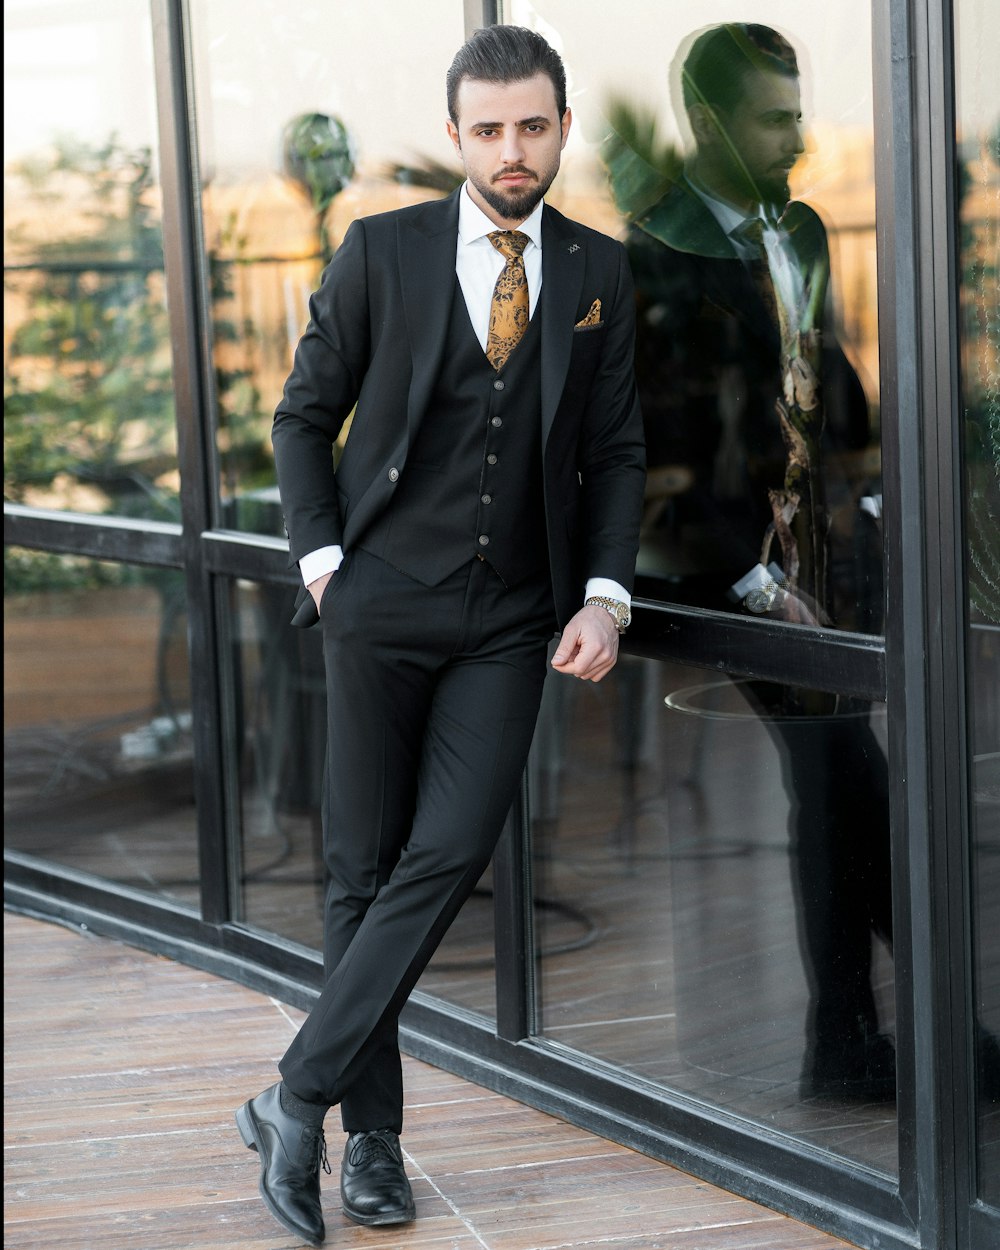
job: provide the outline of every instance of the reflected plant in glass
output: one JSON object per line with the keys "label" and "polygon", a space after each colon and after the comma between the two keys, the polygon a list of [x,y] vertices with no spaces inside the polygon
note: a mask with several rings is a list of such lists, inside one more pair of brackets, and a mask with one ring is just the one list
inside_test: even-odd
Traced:
{"label": "reflected plant in glass", "polygon": [[[261,330],[255,318],[242,312],[244,305],[237,293],[236,274],[254,263],[248,254],[248,237],[239,230],[235,210],[224,219],[208,258],[212,310],[213,354],[218,412],[218,440],[224,504],[236,505],[243,493],[272,484],[274,475],[269,439],[269,413],[264,412],[257,359]],[[241,517],[233,515],[226,522],[240,524]]]}
{"label": "reflected plant in glass", "polygon": [[100,146],[61,139],[52,150],[7,168],[9,202],[14,220],[8,231],[8,248],[25,257],[24,263],[5,266],[11,336],[5,356],[5,495],[11,500],[168,519],[176,519],[174,413],[168,321],[162,285],[162,243],[149,148],[127,148],[113,137]]}
{"label": "reflected plant in glass", "polygon": [[315,214],[318,248],[325,265],[331,258],[333,253],[326,222],[327,213],[335,198],[353,178],[355,167],[351,140],[346,127],[339,118],[324,113],[306,113],[293,118],[286,126],[282,141],[285,173],[306,193]]}
{"label": "reflected plant in glass", "polygon": [[676,146],[661,139],[655,111],[647,106],[630,101],[620,96],[612,96],[605,108],[608,129],[600,147],[600,156],[606,170],[615,206],[626,222],[632,222],[664,196],[683,171],[683,157]]}
{"label": "reflected plant in glass", "polygon": [[968,570],[970,601],[975,612],[986,622],[1000,624],[1000,317],[997,300],[1000,295],[999,223],[964,209],[977,183],[983,188],[1000,183],[1000,124],[982,138],[958,169],[958,191],[960,199],[959,232],[961,283],[960,315],[963,325],[964,384],[963,407],[967,478]]}

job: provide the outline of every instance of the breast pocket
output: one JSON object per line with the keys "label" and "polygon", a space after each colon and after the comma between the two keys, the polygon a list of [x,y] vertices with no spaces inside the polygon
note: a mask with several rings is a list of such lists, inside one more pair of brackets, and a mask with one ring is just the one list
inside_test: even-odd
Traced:
{"label": "breast pocket", "polygon": [[605,325],[599,325],[574,328],[567,381],[567,385],[575,390],[588,387],[601,360],[605,338]]}

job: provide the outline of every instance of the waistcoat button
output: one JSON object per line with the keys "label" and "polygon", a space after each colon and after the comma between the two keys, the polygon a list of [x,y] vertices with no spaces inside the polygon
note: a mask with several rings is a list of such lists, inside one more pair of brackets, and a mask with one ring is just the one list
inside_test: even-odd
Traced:
{"label": "waistcoat button", "polygon": [[487,455],[487,461],[490,465],[494,465],[498,462],[498,458],[496,454],[491,453]]}
{"label": "waistcoat button", "polygon": [[499,427],[503,424],[502,420],[499,416],[495,416],[491,418],[491,424],[495,427]]}
{"label": "waistcoat button", "polygon": [[479,535],[478,541],[481,546],[487,546],[490,541],[489,537],[485,535]]}
{"label": "waistcoat button", "polygon": [[391,482],[396,482],[399,477],[399,472],[397,468],[393,467],[388,471],[388,477]]}
{"label": "waistcoat button", "polygon": [[487,505],[492,502],[492,496],[489,494],[482,494],[481,499],[482,503]]}

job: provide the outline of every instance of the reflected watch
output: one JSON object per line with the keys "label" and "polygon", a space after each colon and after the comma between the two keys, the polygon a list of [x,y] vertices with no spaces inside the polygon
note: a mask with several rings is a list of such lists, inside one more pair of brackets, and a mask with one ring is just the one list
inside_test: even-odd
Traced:
{"label": "reflected watch", "polygon": [[625,602],[608,597],[600,596],[589,596],[585,602],[585,606],[595,606],[603,608],[612,616],[619,634],[624,634],[631,622],[631,615],[630,608]]}

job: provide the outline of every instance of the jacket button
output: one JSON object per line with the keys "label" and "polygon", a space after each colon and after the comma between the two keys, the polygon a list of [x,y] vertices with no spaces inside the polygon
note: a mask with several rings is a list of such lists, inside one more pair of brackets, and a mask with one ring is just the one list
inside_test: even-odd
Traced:
{"label": "jacket button", "polygon": [[481,502],[486,505],[490,504],[492,501],[492,496],[489,494],[483,494],[481,497]]}
{"label": "jacket button", "polygon": [[498,458],[496,454],[491,453],[487,455],[487,461],[490,465],[494,465],[498,462]]}
{"label": "jacket button", "polygon": [[496,391],[503,391],[505,387],[504,381],[502,379],[498,379],[493,382],[493,386]]}
{"label": "jacket button", "polygon": [[388,477],[391,482],[396,482],[399,477],[399,470],[393,466],[388,473]]}
{"label": "jacket button", "polygon": [[491,425],[499,428],[503,424],[502,420],[499,416],[495,416],[491,418]]}

